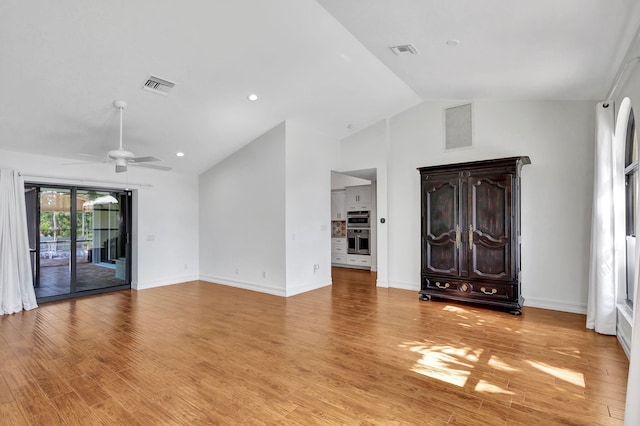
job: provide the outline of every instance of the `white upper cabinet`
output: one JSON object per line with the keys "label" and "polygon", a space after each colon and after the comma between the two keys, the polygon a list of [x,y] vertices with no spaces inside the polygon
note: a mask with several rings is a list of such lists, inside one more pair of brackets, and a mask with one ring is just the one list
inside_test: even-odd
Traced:
{"label": "white upper cabinet", "polygon": [[371,204],[372,198],[371,189],[371,185],[365,185],[361,186],[347,187],[345,192],[346,196],[346,211],[360,211],[371,210]]}
{"label": "white upper cabinet", "polygon": [[342,221],[346,220],[345,197],[345,191],[333,191],[331,194],[331,219],[334,220],[342,220]]}

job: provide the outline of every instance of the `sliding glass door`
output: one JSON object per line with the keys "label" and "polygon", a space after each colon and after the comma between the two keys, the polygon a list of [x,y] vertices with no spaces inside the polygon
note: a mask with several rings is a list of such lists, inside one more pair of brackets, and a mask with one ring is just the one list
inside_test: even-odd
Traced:
{"label": "sliding glass door", "polygon": [[131,193],[127,191],[84,188],[69,186],[27,185],[25,191],[34,276],[34,285],[38,301],[46,301],[129,288],[131,281],[131,246],[130,242],[131,212]]}

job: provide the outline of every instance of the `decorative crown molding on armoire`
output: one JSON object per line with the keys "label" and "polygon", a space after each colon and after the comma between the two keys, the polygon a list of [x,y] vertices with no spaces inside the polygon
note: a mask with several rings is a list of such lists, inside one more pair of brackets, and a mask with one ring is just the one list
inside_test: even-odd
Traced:
{"label": "decorative crown molding on armoire", "polygon": [[421,281],[420,300],[437,298],[471,302],[506,309],[515,315],[520,315],[524,300],[521,294],[520,229],[520,173],[522,166],[531,163],[529,157],[523,156],[419,168],[421,180]]}

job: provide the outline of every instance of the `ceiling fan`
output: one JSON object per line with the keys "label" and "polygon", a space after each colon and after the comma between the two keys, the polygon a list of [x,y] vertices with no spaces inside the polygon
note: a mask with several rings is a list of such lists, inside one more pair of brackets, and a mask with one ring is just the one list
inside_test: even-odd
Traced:
{"label": "ceiling fan", "polygon": [[[119,147],[116,149],[108,151],[107,156],[102,162],[114,164],[116,173],[126,172],[129,165],[155,169],[157,170],[168,171],[172,169],[169,167],[147,163],[162,161],[159,159],[152,156],[136,157],[134,153],[128,151],[123,148],[123,142],[122,138],[123,130],[123,111],[127,106],[126,101],[117,100],[112,103],[119,111]],[[96,157],[96,156],[88,154],[79,154],[88,157]],[[88,164],[86,163],[65,163],[68,164]]]}
{"label": "ceiling fan", "polygon": [[131,152],[124,149],[123,146],[122,136],[123,132],[123,111],[127,106],[126,101],[116,100],[113,104],[119,111],[119,145],[118,149],[110,150],[107,154],[108,158],[112,164],[115,164],[115,169],[116,173],[127,172],[127,165],[133,165],[167,171],[172,169],[169,167],[145,163],[162,161],[154,156],[137,157]]}

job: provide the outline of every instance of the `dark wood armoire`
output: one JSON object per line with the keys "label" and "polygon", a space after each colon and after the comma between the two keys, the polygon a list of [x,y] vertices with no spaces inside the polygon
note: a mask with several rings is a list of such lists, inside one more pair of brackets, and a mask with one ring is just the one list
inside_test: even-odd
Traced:
{"label": "dark wood armoire", "polygon": [[473,162],[418,168],[421,179],[421,207],[422,213],[421,236],[421,300],[439,298],[478,303],[506,309],[515,314],[520,314],[524,300],[520,293],[520,172],[523,165],[530,164],[530,158],[523,156]]}

